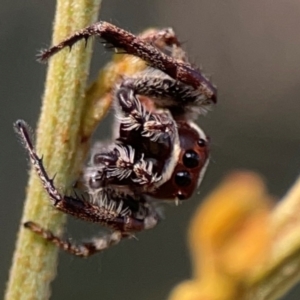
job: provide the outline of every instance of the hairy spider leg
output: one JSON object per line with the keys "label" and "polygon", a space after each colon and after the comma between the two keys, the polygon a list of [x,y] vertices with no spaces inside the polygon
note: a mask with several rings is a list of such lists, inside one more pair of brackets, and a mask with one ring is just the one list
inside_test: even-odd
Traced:
{"label": "hairy spider leg", "polygon": [[167,108],[176,119],[196,119],[200,115],[206,114],[212,108],[212,102],[206,99],[206,98],[203,94],[199,93],[193,88],[173,79],[159,71],[154,69],[150,71],[146,70],[141,72],[131,77],[125,77],[120,84],[120,88],[127,88],[132,90],[137,94],[150,97],[158,108]]}
{"label": "hairy spider leg", "polygon": [[176,59],[165,54],[154,46],[129,32],[107,22],[101,21],[76,32],[58,44],[51,47],[51,48],[44,50],[37,56],[40,61],[45,61],[53,55],[66,47],[71,47],[78,41],[83,39],[87,41],[90,36],[97,36],[103,39],[114,47],[123,50],[127,53],[138,57],[142,59],[152,67],[160,70],[175,80],[192,87],[199,94],[203,95],[205,99],[213,103],[216,103],[217,97],[217,93],[216,89],[213,85],[199,70],[194,68],[188,63]]}
{"label": "hairy spider leg", "polygon": [[91,242],[77,245],[61,239],[51,232],[30,221],[24,224],[25,227],[40,235],[47,240],[55,244],[64,250],[76,255],[85,257],[105,249],[120,242],[122,238],[130,237],[133,233],[154,227],[159,219],[156,214],[151,208],[144,219],[138,219],[128,213],[129,209],[123,201],[118,201],[118,206],[114,200],[109,198],[110,194],[104,196],[98,202],[98,206],[82,198],[63,195],[54,187],[53,179],[50,179],[43,165],[42,159],[36,153],[29,135],[29,126],[22,120],[18,120],[14,125],[15,130],[20,137],[23,145],[29,155],[32,164],[35,169],[50,200],[54,207],[59,210],[83,220],[100,224],[114,230],[114,232],[106,236],[93,239]]}
{"label": "hairy spider leg", "polygon": [[81,257],[88,257],[94,254],[102,251],[107,249],[114,245],[118,244],[122,239],[130,236],[121,233],[120,231],[116,231],[110,234],[100,237],[96,237],[91,240],[91,242],[85,242],[81,244],[75,244],[67,240],[63,240],[59,237],[54,234],[50,231],[43,228],[39,225],[33,222],[29,221],[24,223],[24,227],[39,235],[44,239],[54,244],[58,247],[67,252],[73,255]]}

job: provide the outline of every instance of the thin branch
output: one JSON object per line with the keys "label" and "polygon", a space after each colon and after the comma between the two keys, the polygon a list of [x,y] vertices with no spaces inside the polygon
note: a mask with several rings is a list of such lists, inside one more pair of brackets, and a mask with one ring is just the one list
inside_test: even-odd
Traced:
{"label": "thin branch", "polygon": [[[88,100],[84,98],[86,81],[90,63],[91,53],[91,43],[86,46],[82,43],[75,46],[70,56],[68,49],[51,59],[49,65],[42,108],[37,131],[37,152],[43,155],[45,164],[50,174],[57,174],[56,180],[62,187],[69,186],[79,172],[88,147],[90,135],[82,138],[82,121],[84,117],[85,107]],[[65,216],[51,208],[47,198],[35,173],[31,170],[24,210],[21,222],[8,284],[5,299],[48,299],[50,294],[50,284],[56,274],[57,260],[57,249],[22,227],[22,222],[32,220],[52,230],[58,234],[62,234]],[[52,43],[56,43],[71,33],[96,21],[100,6],[101,0],[58,0],[57,4]]]}

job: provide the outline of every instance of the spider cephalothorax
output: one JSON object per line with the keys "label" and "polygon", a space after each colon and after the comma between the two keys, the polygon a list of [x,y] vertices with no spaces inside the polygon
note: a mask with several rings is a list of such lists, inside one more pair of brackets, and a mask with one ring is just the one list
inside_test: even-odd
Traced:
{"label": "spider cephalothorax", "polygon": [[78,246],[65,242],[33,222],[26,222],[25,226],[73,254],[80,256],[88,256],[119,242],[122,238],[130,236],[135,232],[154,227],[159,220],[159,216],[152,203],[154,199],[179,201],[190,197],[203,178],[209,159],[209,148],[207,136],[193,121],[201,114],[205,113],[216,100],[216,89],[204,75],[190,64],[172,29],[155,30],[136,36],[113,25],[105,22],[99,22],[77,32],[57,45],[42,52],[39,58],[44,61],[65,47],[70,47],[82,38],[86,40],[91,36],[98,36],[111,45],[145,61],[148,67],[132,76],[120,75],[111,92],[114,102],[116,117],[113,141],[107,144],[97,143],[91,151],[91,159],[80,180],[83,184],[88,198],[66,196],[58,192],[36,153],[29,136],[25,121],[16,121],[15,128],[22,138],[32,161],[53,204],[57,209],[85,220],[102,224],[113,230],[112,234]]}

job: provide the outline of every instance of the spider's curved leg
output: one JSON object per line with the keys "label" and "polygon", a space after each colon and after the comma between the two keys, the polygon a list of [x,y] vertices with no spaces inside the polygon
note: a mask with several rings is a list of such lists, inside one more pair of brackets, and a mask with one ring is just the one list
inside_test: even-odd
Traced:
{"label": "spider's curved leg", "polygon": [[53,232],[42,227],[38,224],[34,222],[29,221],[24,223],[24,227],[39,235],[44,239],[54,244],[58,247],[67,252],[73,255],[81,257],[88,257],[96,253],[101,252],[112,246],[117,244],[124,238],[130,236],[122,233],[118,231],[113,232],[110,234],[105,235],[101,237],[96,237],[92,239],[88,242],[83,242],[79,244],[76,244],[68,240],[64,240],[60,237],[54,234]]}
{"label": "spider's curved leg", "polygon": [[131,54],[140,58],[149,64],[150,67],[160,70],[175,80],[192,87],[196,93],[203,95],[207,100],[213,103],[216,103],[216,89],[213,85],[201,72],[201,71],[193,67],[188,63],[183,62],[165,54],[154,46],[140,38],[114,25],[107,22],[100,21],[74,33],[60,43],[42,51],[38,56],[39,60],[44,61],[48,59],[53,55],[66,47],[71,47],[78,41],[83,39],[87,41],[92,36],[97,36],[103,39],[114,47],[124,50],[127,54]]}
{"label": "spider's curved leg", "polygon": [[[111,216],[118,213],[118,207],[114,206],[114,203],[108,201],[106,206],[108,211],[105,221],[102,218],[100,223],[105,226],[112,228],[112,232],[102,236],[94,237],[88,241],[79,243],[74,243],[69,240],[65,240],[53,233],[53,232],[42,227],[37,223],[30,221],[24,223],[24,227],[39,235],[46,240],[54,244],[63,250],[80,257],[87,257],[111,247],[119,243],[123,239],[133,237],[136,232],[148,229],[155,227],[159,219],[158,215],[155,210],[147,208],[144,203],[138,205],[143,206],[138,209],[144,212],[144,216],[135,217],[129,215],[129,208],[126,216],[122,218],[115,219]],[[99,216],[92,213],[90,213],[88,217],[88,221],[97,222],[99,221]],[[74,215],[80,218],[81,211],[77,211]]]}
{"label": "spider's curved leg", "polygon": [[[121,209],[125,206],[119,203],[119,207],[113,200],[107,199],[105,200],[101,199],[97,199],[98,203],[102,208],[106,207],[106,217],[99,222],[99,215],[93,215],[93,209],[88,215],[88,221],[99,223],[112,229],[112,232],[105,235],[94,237],[89,240],[78,243],[71,242],[70,240],[65,240],[53,233],[53,232],[42,227],[37,223],[30,221],[24,223],[24,227],[32,231],[48,241],[54,244],[63,250],[80,257],[87,257],[111,247],[122,241],[122,239],[133,237],[136,232],[148,229],[155,227],[159,220],[158,214],[154,209],[144,202],[136,202],[137,210],[127,207],[121,211]],[[82,218],[81,211],[77,211],[74,215],[77,217]],[[123,217],[114,218],[114,215],[119,215]]]}
{"label": "spider's curved leg", "polygon": [[214,104],[212,100],[207,98],[204,94],[196,90],[192,87],[184,84],[171,78],[158,70],[149,69],[141,72],[131,77],[125,77],[120,84],[120,89],[124,88],[132,90],[136,94],[151,98],[152,100],[158,108],[167,108],[175,118],[195,119],[199,115],[205,114],[211,109]]}
{"label": "spider's curved leg", "polygon": [[102,250],[119,242],[122,238],[127,237],[132,233],[140,231],[154,227],[158,221],[158,216],[154,210],[146,205],[142,200],[139,203],[138,211],[142,210],[144,214],[142,218],[135,216],[135,212],[127,205],[127,201],[120,196],[109,193],[105,194],[97,195],[97,201],[93,201],[93,195],[89,195],[92,199],[87,200],[82,197],[74,197],[61,194],[55,186],[52,179],[50,179],[45,169],[41,158],[36,153],[30,138],[28,125],[23,120],[18,120],[15,124],[15,129],[29,155],[31,162],[37,173],[48,196],[50,201],[55,208],[63,212],[74,216],[80,219],[91,222],[98,223],[115,231],[110,235],[96,240],[92,243],[87,243],[86,245],[76,246],[69,242],[64,242],[59,238],[49,231],[45,230],[35,223],[31,222],[26,222],[24,226],[39,234],[63,249],[73,254],[80,256],[87,256]]}

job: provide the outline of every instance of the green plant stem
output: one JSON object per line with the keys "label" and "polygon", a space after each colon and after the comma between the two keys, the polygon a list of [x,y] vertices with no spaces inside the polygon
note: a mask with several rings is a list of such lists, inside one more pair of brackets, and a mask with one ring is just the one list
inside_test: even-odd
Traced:
{"label": "green plant stem", "polygon": [[[91,56],[91,42],[85,47],[84,42],[75,45],[70,56],[69,49],[64,50],[50,60],[40,118],[38,124],[36,145],[38,153],[43,155],[45,165],[50,177],[57,173],[56,182],[62,187],[69,186],[72,181],[78,174],[89,144],[89,136],[81,137],[83,114],[85,110],[85,88]],[[24,210],[20,227],[5,297],[6,300],[23,299],[48,299],[50,295],[50,284],[56,274],[57,260],[57,248],[22,227],[22,222],[30,220],[34,221],[58,234],[62,234],[65,216],[51,207],[45,191],[41,188],[41,184],[34,171],[31,170]],[[58,0],[57,4],[52,44],[55,44],[73,32],[95,22],[98,15],[101,0]]]}

